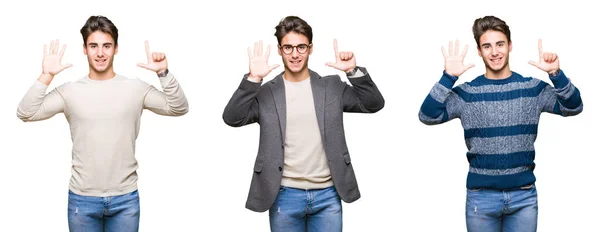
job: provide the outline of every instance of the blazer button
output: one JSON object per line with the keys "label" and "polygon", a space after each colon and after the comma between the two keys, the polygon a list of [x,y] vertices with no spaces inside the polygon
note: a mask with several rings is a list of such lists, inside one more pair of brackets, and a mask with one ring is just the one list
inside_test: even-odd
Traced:
{"label": "blazer button", "polygon": [[278,169],[281,173],[282,170],[282,167],[278,167]]}

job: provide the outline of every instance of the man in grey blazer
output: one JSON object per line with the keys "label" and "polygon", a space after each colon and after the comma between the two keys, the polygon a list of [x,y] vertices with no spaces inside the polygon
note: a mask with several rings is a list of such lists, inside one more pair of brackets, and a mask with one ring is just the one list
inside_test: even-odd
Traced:
{"label": "man in grey blazer", "polygon": [[250,72],[244,75],[241,83],[224,109],[223,119],[226,124],[233,127],[239,127],[257,122],[260,126],[260,142],[246,207],[252,211],[261,212],[269,210],[271,231],[322,231],[333,232],[342,230],[342,215],[341,200],[350,203],[360,198],[360,194],[345,139],[343,124],[343,112],[372,113],[379,111],[384,107],[384,99],[365,68],[357,66],[353,52],[338,52],[337,41],[333,40],[336,62],[330,62],[326,65],[345,72],[352,86],[342,82],[340,76],[334,75],[323,77],[308,68],[308,60],[312,50],[312,28],[302,19],[295,16],[287,16],[277,25],[275,35],[278,41],[278,54],[282,56],[285,70],[272,80],[263,83],[263,78],[280,65],[268,65],[270,46],[263,52],[262,41],[255,43],[253,51],[248,47]]}

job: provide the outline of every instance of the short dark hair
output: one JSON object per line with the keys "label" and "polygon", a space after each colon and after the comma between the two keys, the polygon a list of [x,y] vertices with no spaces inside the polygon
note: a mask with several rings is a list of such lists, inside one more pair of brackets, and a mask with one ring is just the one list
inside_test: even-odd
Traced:
{"label": "short dark hair", "polygon": [[287,16],[280,21],[279,24],[275,27],[276,31],[274,35],[276,36],[279,44],[280,44],[283,37],[290,32],[294,32],[305,36],[309,39],[309,44],[312,44],[313,35],[311,26],[304,20],[296,16]]}
{"label": "short dark hair", "polygon": [[87,40],[89,35],[97,31],[101,31],[101,32],[109,34],[113,38],[115,45],[117,45],[118,35],[118,31],[117,27],[113,24],[111,20],[103,16],[97,15],[99,16],[93,16],[89,17],[85,24],[80,31],[84,41],[84,45],[87,45]]}
{"label": "short dark hair", "polygon": [[484,16],[486,17],[479,18],[475,20],[472,28],[473,34],[477,44],[478,48],[480,47],[480,38],[486,31],[491,30],[501,32],[506,35],[509,44],[511,41],[511,35],[509,27],[504,21],[494,16]]}

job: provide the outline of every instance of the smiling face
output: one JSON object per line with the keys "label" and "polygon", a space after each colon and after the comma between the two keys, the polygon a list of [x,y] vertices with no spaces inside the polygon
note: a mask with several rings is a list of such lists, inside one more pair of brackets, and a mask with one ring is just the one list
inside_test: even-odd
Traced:
{"label": "smiling face", "polygon": [[87,44],[84,45],[84,53],[87,57],[90,70],[90,76],[100,76],[113,73],[113,63],[114,55],[118,53],[118,48],[110,34],[100,31],[96,31],[88,36],[87,40]]}
{"label": "smiling face", "polygon": [[[278,50],[279,56],[281,54],[285,69],[285,72],[295,76],[300,75],[305,72],[308,74],[308,62],[309,56],[312,52],[312,46],[306,36],[298,33],[293,32],[289,32],[282,38],[280,46]],[[291,53],[287,54],[283,51],[287,49],[284,47],[295,46],[299,45],[303,45],[299,47],[292,47]],[[308,47],[305,49],[301,49],[305,45]]]}
{"label": "smiling face", "polygon": [[489,30],[481,35],[479,42],[478,53],[482,58],[485,64],[486,68],[486,77],[491,78],[495,78],[506,77],[510,76],[511,72],[509,66],[509,54],[512,49],[512,43],[508,41],[507,37],[504,33],[497,31],[493,30]]}

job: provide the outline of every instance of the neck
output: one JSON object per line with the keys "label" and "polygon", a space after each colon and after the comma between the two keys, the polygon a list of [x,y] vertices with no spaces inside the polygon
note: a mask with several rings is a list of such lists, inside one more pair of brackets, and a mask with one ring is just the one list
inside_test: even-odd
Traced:
{"label": "neck", "polygon": [[512,71],[510,69],[508,65],[507,66],[502,69],[503,70],[495,71],[490,69],[486,69],[486,72],[484,76],[489,79],[496,80],[506,79],[512,75]]}
{"label": "neck", "polygon": [[293,82],[300,82],[310,77],[310,75],[308,69],[309,68],[306,68],[299,72],[292,72],[289,70],[285,70],[284,75],[283,73],[283,78],[288,81]]}
{"label": "neck", "polygon": [[116,74],[115,73],[112,67],[102,72],[97,72],[90,68],[90,71],[88,75],[90,79],[95,80],[108,80],[114,78]]}

